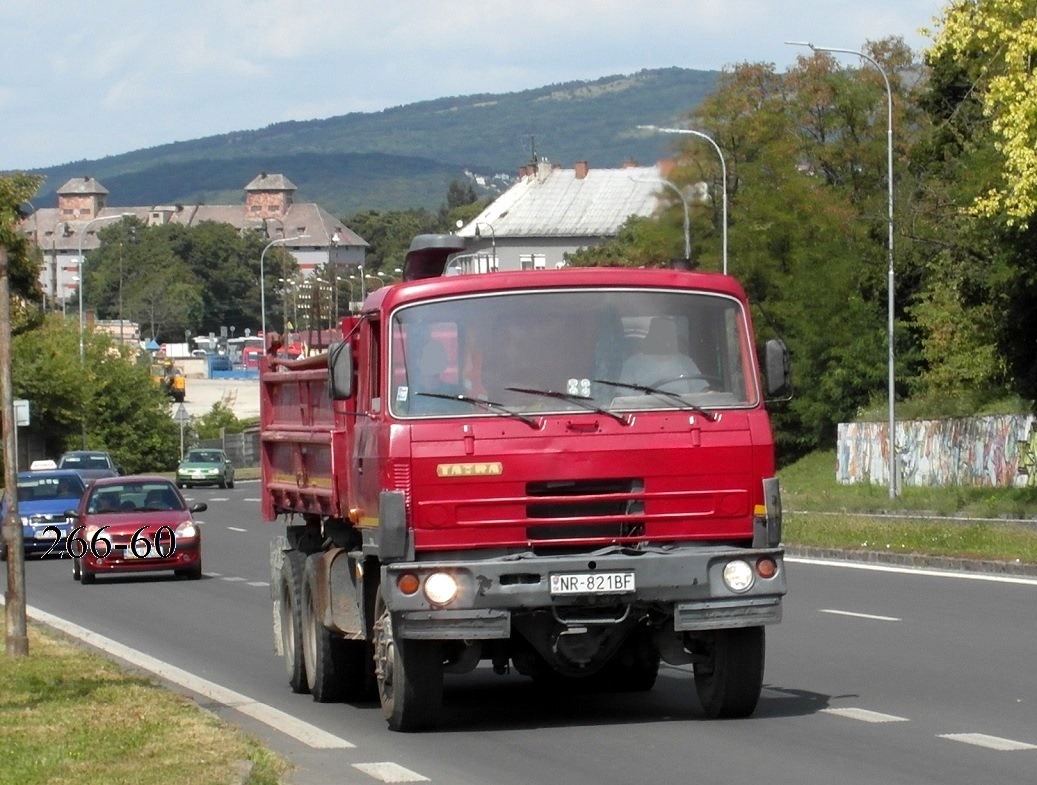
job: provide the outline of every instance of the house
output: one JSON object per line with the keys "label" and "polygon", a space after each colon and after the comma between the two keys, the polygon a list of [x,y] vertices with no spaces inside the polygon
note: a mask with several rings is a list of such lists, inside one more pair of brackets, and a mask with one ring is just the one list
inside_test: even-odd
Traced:
{"label": "house", "polygon": [[338,267],[363,266],[368,243],[317,204],[294,202],[295,185],[284,175],[261,173],[244,187],[244,205],[169,205],[108,207],[108,190],[92,177],[73,178],[58,190],[58,207],[38,209],[21,223],[21,228],[41,250],[44,260],[39,279],[47,300],[53,308],[64,307],[77,293],[79,255],[99,247],[98,231],[110,220],[130,215],[150,226],[173,224],[193,226],[207,220],[230,224],[240,232],[254,231],[286,248],[295,258],[304,277],[312,276],[317,268],[330,262]]}
{"label": "house", "polygon": [[466,272],[552,268],[565,265],[565,254],[598,244],[616,235],[630,216],[651,216],[666,202],[662,199],[666,178],[674,166],[672,160],[645,167],[630,161],[619,169],[592,169],[586,161],[577,162],[572,170],[540,160],[536,165],[521,168],[517,182],[456,234],[466,239],[467,252],[454,257],[455,270]]}

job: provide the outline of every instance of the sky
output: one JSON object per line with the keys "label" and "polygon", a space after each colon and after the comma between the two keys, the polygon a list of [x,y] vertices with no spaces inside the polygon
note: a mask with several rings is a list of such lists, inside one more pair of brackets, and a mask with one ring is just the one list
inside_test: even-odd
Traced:
{"label": "sky", "polygon": [[182,0],[154,3],[125,0],[70,3],[51,0],[20,0],[0,4],[0,29],[6,31],[0,53],[0,171],[29,169],[103,157],[172,142],[262,127],[282,121],[316,119],[474,93],[504,93],[667,66],[717,71],[743,62],[770,62],[783,71],[809,50],[784,44],[789,40],[857,50],[867,42],[896,34],[919,53],[932,42],[922,28],[932,29],[947,0],[525,0]]}

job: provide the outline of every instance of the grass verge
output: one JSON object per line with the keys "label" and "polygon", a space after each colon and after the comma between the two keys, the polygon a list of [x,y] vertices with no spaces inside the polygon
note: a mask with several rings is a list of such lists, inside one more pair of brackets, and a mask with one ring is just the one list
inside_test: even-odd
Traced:
{"label": "grass verge", "polygon": [[[194,702],[145,679],[129,675],[113,662],[31,623],[29,630],[29,657],[0,657],[0,747],[4,752],[0,773],[0,785],[100,784],[157,785],[175,781],[202,785],[244,782],[250,785],[276,785],[289,768],[281,758],[226,722],[199,708]],[[0,618],[0,632],[5,632],[4,620]]]}
{"label": "grass verge", "polygon": [[[984,488],[976,487],[920,488],[906,487],[898,498],[890,500],[886,486],[866,485],[842,485],[836,481],[836,456],[832,450],[812,454],[779,471],[784,507],[784,541],[789,545],[953,557],[1037,564],[1037,488]],[[990,519],[972,522],[971,518]]]}

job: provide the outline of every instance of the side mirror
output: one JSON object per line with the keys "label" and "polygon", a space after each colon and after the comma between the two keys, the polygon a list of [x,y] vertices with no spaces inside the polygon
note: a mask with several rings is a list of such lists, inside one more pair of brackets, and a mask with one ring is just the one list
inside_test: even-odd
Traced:
{"label": "side mirror", "polygon": [[207,503],[203,502],[197,502],[190,507],[189,510],[192,513],[196,513],[203,512],[207,510]]}
{"label": "side mirror", "polygon": [[78,519],[79,515],[77,509],[67,509],[64,514],[65,518],[70,520],[73,519]]}
{"label": "side mirror", "polygon": [[768,399],[789,400],[792,396],[791,366],[789,353],[784,341],[777,339],[771,339],[766,342],[765,349],[765,364],[766,388]]}
{"label": "side mirror", "polygon": [[332,400],[347,400],[353,396],[353,389],[354,367],[351,349],[349,342],[344,341],[333,344],[329,350],[329,395]]}

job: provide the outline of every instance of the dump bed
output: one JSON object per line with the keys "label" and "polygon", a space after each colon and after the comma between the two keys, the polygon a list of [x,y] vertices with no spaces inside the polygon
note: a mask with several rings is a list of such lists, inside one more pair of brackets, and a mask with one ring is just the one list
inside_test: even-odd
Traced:
{"label": "dump bed", "polygon": [[346,403],[333,403],[328,393],[328,362],[326,352],[322,351],[332,340],[341,340],[341,333],[324,332],[314,335],[308,350],[318,353],[295,360],[284,359],[271,354],[262,357],[260,363],[260,387],[262,506],[263,519],[272,521],[281,513],[347,517],[348,509],[345,433],[341,423],[336,424],[335,406],[346,410]]}

